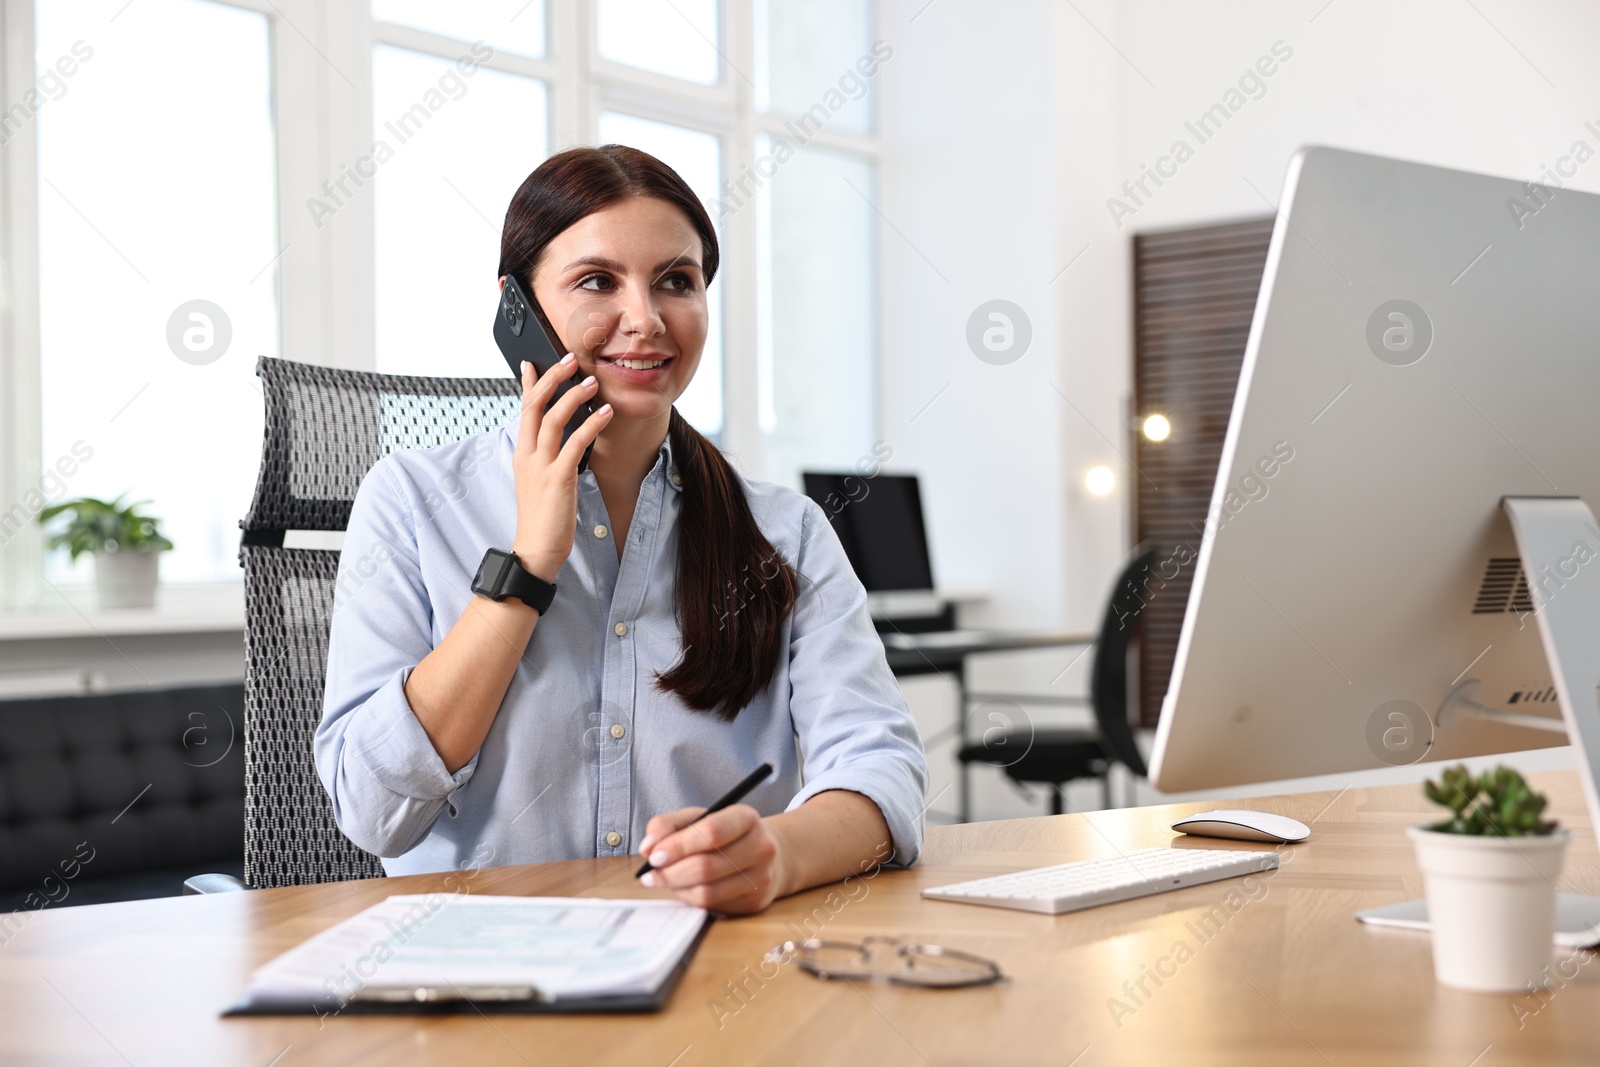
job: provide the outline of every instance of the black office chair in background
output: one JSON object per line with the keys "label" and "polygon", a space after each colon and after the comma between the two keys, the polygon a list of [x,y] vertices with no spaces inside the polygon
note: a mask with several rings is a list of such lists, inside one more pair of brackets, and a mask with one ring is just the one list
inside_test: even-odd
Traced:
{"label": "black office chair in background", "polygon": [[[1097,725],[1093,728],[992,728],[960,750],[957,757],[964,763],[981,762],[1000,767],[1009,778],[1018,783],[1041,783],[1051,785],[1051,814],[1063,814],[1065,786],[1070,782],[1091,777],[1101,779],[1106,807],[1112,807],[1110,769],[1118,762],[1139,778],[1147,777],[1147,768],[1135,740],[1128,713],[1128,654],[1150,594],[1147,582],[1157,550],[1146,547],[1138,551],[1119,577],[1109,600],[1096,643],[1088,699]],[[1049,703],[1082,703],[1075,698],[1052,698]],[[1009,699],[1022,702],[1030,698],[1019,694]]]}
{"label": "black office chair in background", "polygon": [[521,391],[514,379],[421,377],[341,370],[262,356],[257,366],[266,402],[263,454],[254,500],[244,521],[240,558],[245,574],[245,828],[244,885],[224,875],[201,875],[185,884],[191,893],[273,887],[382,876],[380,860],[352,844],[336,826],[328,797],[314,769],[312,740],[322,713],[328,643],[340,551],[283,547],[286,531],[344,531],[362,478],[381,456],[398,450],[433,447],[499,428],[515,417]]}

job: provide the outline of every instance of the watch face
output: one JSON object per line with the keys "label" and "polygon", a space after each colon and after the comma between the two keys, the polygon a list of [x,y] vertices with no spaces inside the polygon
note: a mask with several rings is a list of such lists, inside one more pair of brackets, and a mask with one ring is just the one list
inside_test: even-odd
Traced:
{"label": "watch face", "polygon": [[500,596],[504,581],[509,571],[513,557],[509,554],[498,550],[488,549],[472,584],[473,591],[494,597]]}

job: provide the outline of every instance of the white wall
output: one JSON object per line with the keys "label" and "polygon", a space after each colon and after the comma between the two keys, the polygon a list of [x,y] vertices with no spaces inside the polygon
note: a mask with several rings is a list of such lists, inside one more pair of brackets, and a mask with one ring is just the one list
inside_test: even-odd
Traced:
{"label": "white wall", "polygon": [[[1173,0],[1018,0],[982,5],[944,0],[886,0],[885,35],[896,50],[881,82],[890,159],[883,174],[885,327],[882,433],[895,449],[894,467],[922,474],[940,581],[989,586],[995,598],[975,623],[1091,629],[1128,544],[1126,437],[1131,348],[1129,237],[1142,230],[1272,213],[1292,150],[1311,141],[1531,180],[1581,139],[1600,152],[1600,76],[1592,54],[1600,35],[1600,3],[1496,0],[1302,0],[1294,3]],[[970,355],[963,338],[966,317],[977,304],[996,296],[1021,304],[1033,321],[1033,346],[1015,365],[992,368]],[[1013,657],[975,670],[977,683],[1067,692],[1086,663],[1052,682],[1069,657]],[[1278,42],[1292,52],[1203,145],[1186,128]],[[1183,137],[1194,155],[1117,225],[1106,204]],[[947,687],[934,678],[906,686],[926,731],[947,726],[954,708]],[[1009,790],[988,771],[981,775],[977,815],[991,818],[1019,812]],[[1081,490],[1083,472],[1101,462],[1121,472],[1117,493],[1092,499]],[[1575,187],[1600,191],[1600,157],[1569,181]],[[948,778],[948,745],[929,750],[938,789]]]}
{"label": "white wall", "polygon": [[[885,0],[883,36],[896,51],[880,74],[886,158],[881,177],[883,333],[880,435],[895,449],[891,469],[920,474],[938,583],[989,589],[992,599],[965,612],[964,623],[1002,627],[1092,628],[1110,578],[1081,558],[1116,559],[1122,543],[1120,499],[1087,500],[1071,456],[1100,444],[1095,463],[1117,460],[1061,396],[1083,399],[1061,354],[1077,342],[1063,334],[1060,308],[1068,279],[1089,273],[1083,261],[1061,276],[1067,261],[1055,237],[1072,202],[1061,191],[1078,178],[1060,168],[1051,151],[1059,111],[1051,85],[1060,64],[1051,32],[1053,5],[1045,0],[1014,0],[1001,4]],[[1059,693],[1082,692],[1088,659],[1062,674],[1079,650],[996,657],[972,665],[973,686]],[[1019,305],[1031,323],[1032,341],[1020,358],[1003,366],[983,362],[968,347],[967,320],[980,305],[997,298]],[[937,678],[917,678],[904,685],[930,743],[935,795],[953,781],[953,686]],[[992,768],[973,773],[980,817],[1042,813],[1046,799],[1020,798]],[[1062,715],[1000,706],[1011,720],[1057,721]],[[1115,412],[1091,413],[1113,437]],[[935,813],[954,809],[953,789],[935,804]],[[973,720],[978,731],[991,724],[984,709]],[[1091,364],[1121,367],[1119,353]]]}
{"label": "white wall", "polygon": [[[1164,0],[1130,0],[1117,6],[1116,42],[1156,85],[1153,89],[1135,76],[1121,79],[1122,117],[1116,185],[1184,135],[1183,124],[1214,102],[1279,39],[1294,53],[1267,82],[1265,96],[1247,102],[1131,220],[1125,231],[1271,211],[1247,181],[1276,202],[1288,156],[1301,143],[1321,143],[1513,177],[1533,178],[1581,137],[1600,150],[1600,141],[1583,123],[1600,120],[1600,71],[1592,52],[1600,37],[1600,4],[1580,2],[1462,0],[1337,0],[1317,14],[1325,0],[1296,3],[1175,3]],[[1600,190],[1600,159],[1580,169],[1573,186]]]}
{"label": "white wall", "polygon": [[[1060,383],[1059,337],[1051,279],[1060,267],[1052,240],[1061,185],[1048,157],[1046,133],[1051,127],[1049,4],[1039,0],[994,5],[887,0],[885,32],[895,54],[882,68],[882,118],[886,139],[880,202],[887,222],[881,245],[884,336],[880,433],[895,450],[891,466],[921,475],[938,582],[992,588],[996,599],[974,619],[996,624],[1059,625],[1068,619],[1060,588],[1065,570],[1061,502],[1061,402],[1050,386]],[[1020,305],[1032,326],[1031,344],[1017,361],[999,367],[980,360],[967,346],[967,319],[982,304],[997,298]]]}

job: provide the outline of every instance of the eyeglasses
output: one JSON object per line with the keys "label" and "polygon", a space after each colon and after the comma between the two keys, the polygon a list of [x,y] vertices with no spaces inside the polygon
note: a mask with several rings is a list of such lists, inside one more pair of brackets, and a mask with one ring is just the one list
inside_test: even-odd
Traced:
{"label": "eyeglasses", "polygon": [[858,943],[812,939],[784,942],[768,951],[766,961],[781,964],[794,960],[806,971],[822,979],[876,979],[898,984],[926,987],[949,988],[992,983],[1004,977],[996,963],[975,955],[934,945],[909,943],[875,934]]}

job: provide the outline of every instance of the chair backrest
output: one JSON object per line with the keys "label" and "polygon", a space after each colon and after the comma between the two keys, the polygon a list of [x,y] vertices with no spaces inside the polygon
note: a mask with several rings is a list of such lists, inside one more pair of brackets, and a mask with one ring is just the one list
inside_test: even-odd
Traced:
{"label": "chair backrest", "polygon": [[254,889],[383,875],[378,859],[349,842],[338,828],[313,762],[312,740],[322,714],[329,634],[339,556],[337,551],[283,547],[287,530],[341,531],[346,528],[356,490],[365,474],[382,455],[401,450],[433,447],[500,428],[515,417],[521,389],[515,379],[421,377],[343,370],[263,357],[256,365],[265,397],[265,430],[261,466],[239,553],[245,579],[245,881]]}
{"label": "chair backrest", "polygon": [[1096,647],[1090,687],[1090,699],[1102,738],[1110,754],[1142,778],[1148,774],[1143,757],[1135,742],[1128,711],[1128,650],[1138,630],[1144,608],[1150,599],[1149,574],[1156,555],[1155,547],[1141,547],[1118,579],[1108,603]]}

